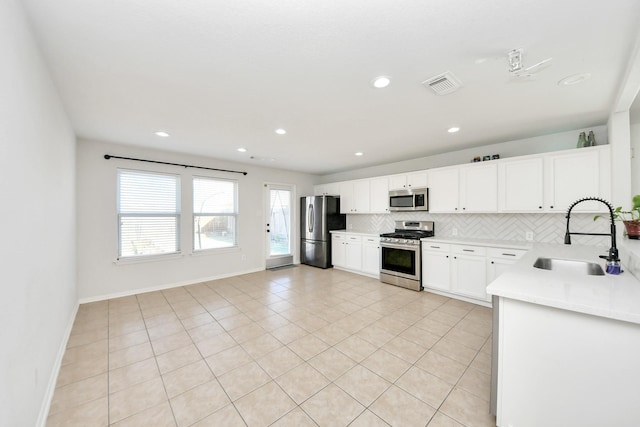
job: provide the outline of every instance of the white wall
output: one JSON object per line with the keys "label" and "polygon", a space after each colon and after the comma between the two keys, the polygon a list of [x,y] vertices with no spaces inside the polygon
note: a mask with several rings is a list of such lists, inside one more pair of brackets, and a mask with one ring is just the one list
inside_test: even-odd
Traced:
{"label": "white wall", "polygon": [[0,51],[3,55],[0,70],[0,175],[2,204],[0,223],[4,225],[0,257],[2,262],[0,289],[0,426],[33,426],[44,417],[54,382],[60,355],[76,305],[75,230],[75,138],[59,98],[32,35],[21,6],[16,0],[0,1]]}
{"label": "white wall", "polygon": [[612,191],[611,202],[613,206],[629,206],[631,198],[631,165],[630,154],[631,150],[630,137],[630,118],[629,111],[613,112],[609,117],[608,126],[608,130],[611,147],[612,177]]}
{"label": "white wall", "polygon": [[[124,295],[145,290],[191,283],[265,269],[264,183],[296,184],[296,197],[294,201],[293,252],[298,260],[298,204],[299,196],[313,194],[313,184],[317,176],[221,161],[215,159],[92,141],[82,140],[78,142],[77,166],[78,215],[78,291],[81,302],[117,295]],[[117,168],[125,168],[181,174],[182,192],[181,241],[182,255],[157,261],[115,263],[117,251],[116,179]],[[211,176],[237,179],[239,184],[239,248],[222,252],[191,254],[191,179],[192,175]],[[227,173],[114,159],[104,160],[105,154],[233,170],[248,171],[247,176]]]}
{"label": "white wall", "polygon": [[631,191],[632,195],[640,194],[640,123],[636,123],[631,125],[630,129],[630,133],[631,145],[633,156],[631,159]]}
{"label": "white wall", "polygon": [[[489,145],[445,153],[399,162],[322,176],[321,182],[326,183],[373,177],[406,172],[461,164],[471,162],[474,157],[479,156],[498,154],[503,158],[557,151],[576,147],[579,133],[583,131],[594,131],[597,145],[603,145],[608,144],[608,138],[607,127],[603,125],[598,125],[593,127],[517,140],[497,143]],[[390,141],[389,149],[393,150],[393,145]]]}

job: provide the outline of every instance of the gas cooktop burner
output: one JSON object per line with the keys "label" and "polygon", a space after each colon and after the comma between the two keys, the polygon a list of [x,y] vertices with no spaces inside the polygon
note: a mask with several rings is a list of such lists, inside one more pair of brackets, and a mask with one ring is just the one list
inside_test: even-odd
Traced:
{"label": "gas cooktop burner", "polygon": [[381,234],[381,237],[399,238],[406,239],[415,239],[417,240],[423,238],[430,237],[434,237],[433,231],[407,231],[402,230],[394,232]]}
{"label": "gas cooktop burner", "polygon": [[395,232],[381,234],[381,238],[407,239],[416,240],[420,240],[421,238],[432,237],[434,236],[434,223],[431,221],[396,221],[396,227]]}

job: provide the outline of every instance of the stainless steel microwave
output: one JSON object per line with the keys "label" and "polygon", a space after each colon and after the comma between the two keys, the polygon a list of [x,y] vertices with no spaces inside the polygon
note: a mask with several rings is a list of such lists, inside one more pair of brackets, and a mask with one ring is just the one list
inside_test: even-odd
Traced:
{"label": "stainless steel microwave", "polygon": [[428,211],[428,188],[414,188],[416,189],[389,191],[389,210],[393,212],[396,211]]}

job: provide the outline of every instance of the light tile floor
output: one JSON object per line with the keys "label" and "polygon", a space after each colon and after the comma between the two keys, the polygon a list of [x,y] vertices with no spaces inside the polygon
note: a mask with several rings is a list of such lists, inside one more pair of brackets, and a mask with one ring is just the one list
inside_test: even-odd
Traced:
{"label": "light tile floor", "polygon": [[48,419],[48,426],[341,426],[403,426],[456,427],[495,426],[495,418],[488,414],[491,348],[491,309],[424,292],[420,293],[380,283],[376,280],[333,269],[323,270],[304,265],[281,270],[260,272],[178,288],[80,305],[62,364]]}

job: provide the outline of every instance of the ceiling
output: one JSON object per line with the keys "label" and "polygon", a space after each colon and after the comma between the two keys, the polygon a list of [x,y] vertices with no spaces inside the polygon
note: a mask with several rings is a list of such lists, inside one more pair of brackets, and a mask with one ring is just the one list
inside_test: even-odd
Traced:
{"label": "ceiling", "polygon": [[[636,38],[640,19],[640,3],[636,0],[589,1],[579,0],[411,0],[405,1],[361,0],[231,0],[153,0],[23,0],[39,41],[78,137],[155,148],[317,174],[325,174],[605,123],[615,101]],[[524,49],[524,67],[553,56],[552,65],[528,79],[517,80],[509,74],[506,53],[515,47]],[[420,83],[448,70],[463,83],[455,93],[439,96]],[[557,84],[561,79],[578,73],[591,73],[591,79],[569,87]],[[390,86],[374,90],[370,81],[378,75],[391,76]],[[164,130],[172,136],[162,139],[153,132]],[[457,134],[446,132],[452,125],[462,128]],[[276,135],[276,128],[286,128],[287,135]]]}

